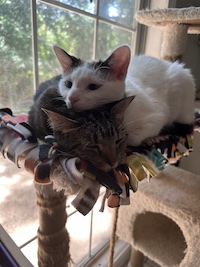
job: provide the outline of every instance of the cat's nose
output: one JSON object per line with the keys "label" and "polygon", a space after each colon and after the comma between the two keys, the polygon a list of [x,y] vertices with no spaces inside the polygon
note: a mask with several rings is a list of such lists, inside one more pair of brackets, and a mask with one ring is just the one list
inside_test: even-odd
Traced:
{"label": "cat's nose", "polygon": [[72,106],[75,105],[73,104],[79,101],[79,100],[78,96],[71,96],[70,95],[69,100]]}

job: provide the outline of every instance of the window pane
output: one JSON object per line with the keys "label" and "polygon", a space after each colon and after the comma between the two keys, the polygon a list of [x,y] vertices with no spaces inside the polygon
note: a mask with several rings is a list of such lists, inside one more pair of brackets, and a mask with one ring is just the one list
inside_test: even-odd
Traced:
{"label": "window pane", "polygon": [[66,4],[71,6],[82,10],[90,13],[94,14],[96,9],[96,0],[91,1],[89,0],[84,1],[82,0],[58,0],[58,1]]}
{"label": "window pane", "polygon": [[135,12],[135,1],[131,0],[125,0],[127,1],[121,0],[100,0],[100,16],[109,20],[111,20],[121,24],[125,25],[129,27],[133,27],[133,20]]}
{"label": "window pane", "polygon": [[34,187],[33,178],[32,174],[28,173],[24,168],[19,169],[15,164],[8,159],[6,159],[0,154],[0,194],[0,222],[5,229],[17,245],[20,246],[27,241],[37,235],[38,221],[38,211],[36,205],[36,196]]}
{"label": "window pane", "polygon": [[106,205],[104,212],[99,212],[100,203],[98,203],[95,208],[94,210],[93,227],[93,232],[92,247],[94,248],[100,244],[106,239],[110,238],[111,232],[112,234],[113,220],[113,213],[114,209],[108,208]]}
{"label": "window pane", "polygon": [[81,214],[77,212],[68,218],[67,221],[66,227],[69,233],[70,237],[70,252],[72,259],[75,264],[75,265],[83,258],[88,256],[89,246],[90,225],[90,215],[85,216],[85,217]]}
{"label": "window pane", "polygon": [[[0,108],[5,106],[12,108],[15,114],[28,111],[32,103],[33,89],[32,48],[31,19],[30,0],[20,0],[16,1],[6,0],[0,0],[0,71],[1,75],[0,84]],[[61,68],[51,46],[55,44],[63,48],[70,54],[83,59],[93,59],[95,27],[95,18],[91,18],[83,15],[38,1],[32,0],[36,2],[37,6],[37,26],[38,49],[39,65],[39,83],[46,80],[61,72]],[[0,220],[14,240],[19,245],[36,235],[38,224],[38,218],[36,206],[35,192],[32,183],[32,175],[27,173],[24,169],[20,170],[7,159],[4,162],[0,156],[2,162],[0,168],[1,177],[0,190],[1,207]],[[99,14],[102,17],[129,27],[133,27],[134,7],[135,0],[129,0],[125,1],[119,0],[91,0],[56,0],[55,4],[60,2],[77,9],[88,12],[96,15],[97,3],[99,3]],[[84,217],[80,213],[76,213],[68,218],[66,226],[70,234],[70,243],[71,255],[76,265],[83,257],[90,257],[89,245],[90,237],[90,215]],[[113,50],[118,46],[124,44],[132,45],[134,34],[130,32],[108,24],[98,21],[98,34],[96,59],[105,59],[109,54]],[[112,210],[105,208],[104,214],[99,212],[100,203],[99,198],[94,208],[92,239],[91,246],[92,250],[100,244],[104,239],[109,237],[112,229]],[[35,259],[33,261],[37,266],[36,252],[30,252],[28,248],[35,249],[37,241],[35,239],[33,248],[31,243],[22,250],[29,258],[34,254]],[[27,204],[31,213],[23,211],[25,207],[23,204],[28,195],[32,196]],[[75,210],[72,208],[68,208],[68,212]]]}
{"label": "window pane", "polygon": [[[75,266],[86,257],[90,257],[93,251],[89,251],[90,234],[91,212],[85,216],[84,216],[78,212],[68,218],[66,227],[70,235],[70,250],[71,256]],[[105,209],[103,213],[99,211],[101,204],[101,198],[100,196],[93,209],[92,230],[92,250],[106,240],[104,239],[109,239],[112,231],[113,217],[113,212],[114,210],[105,206]],[[71,205],[70,202],[73,198],[69,197],[68,202],[69,200],[69,206]]]}
{"label": "window pane", "polygon": [[61,9],[43,4],[39,3],[38,6],[38,39],[39,61],[39,72],[40,82],[52,77],[54,75],[60,73],[60,66],[51,46],[55,44],[61,47],[65,50],[70,54],[83,59],[88,59],[92,58],[93,46],[94,24],[94,20],[85,16],[77,14]]}
{"label": "window pane", "polygon": [[28,109],[31,103],[33,93],[32,58],[31,24],[30,7],[30,1],[25,1],[21,0],[17,1],[12,1],[7,0],[1,1],[0,14],[1,21],[0,22],[0,71],[1,75],[0,84],[0,106],[1,108],[6,106],[12,109],[15,113],[26,112]]}
{"label": "window pane", "polygon": [[101,22],[99,24],[98,40],[97,45],[97,53],[96,57],[101,59],[105,59],[109,54],[107,53],[109,53],[117,47],[123,44],[127,44],[127,45],[131,46],[133,34],[132,33],[121,29],[112,25],[109,25],[105,23]]}

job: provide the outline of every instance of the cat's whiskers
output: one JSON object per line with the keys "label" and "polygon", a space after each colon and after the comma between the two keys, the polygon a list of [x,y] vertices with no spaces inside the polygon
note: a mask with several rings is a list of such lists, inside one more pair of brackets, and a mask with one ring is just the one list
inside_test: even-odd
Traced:
{"label": "cat's whiskers", "polygon": [[64,100],[62,96],[60,96],[52,98],[52,101],[56,102],[57,101],[63,101],[63,105],[64,104]]}
{"label": "cat's whiskers", "polygon": [[118,129],[121,135],[122,134],[123,134],[127,132],[123,126],[119,125]]}
{"label": "cat's whiskers", "polygon": [[61,96],[59,96],[52,99],[53,100],[62,100],[64,98]]}
{"label": "cat's whiskers", "polygon": [[70,157],[74,157],[75,156],[69,153],[59,149],[58,147],[57,149],[56,149],[60,156]]}
{"label": "cat's whiskers", "polygon": [[[123,125],[129,126],[127,125],[136,124],[137,122],[141,122],[142,121],[141,117],[139,120],[139,118],[134,120],[129,121],[129,119],[127,118],[125,119],[124,119],[122,123],[121,123],[118,128],[121,132],[121,128],[122,130],[125,126]],[[144,119],[149,120],[147,119],[152,117],[153,116],[149,115]],[[129,129],[129,133],[130,132],[134,131],[136,129],[132,129],[132,131]]]}
{"label": "cat's whiskers", "polygon": [[[127,125],[138,122],[138,121],[142,121],[142,118],[140,118],[133,120],[130,121],[129,120],[129,119],[127,116],[126,119],[123,120],[122,124],[125,123],[126,123],[126,124]],[[145,120],[148,120],[149,118],[153,118],[152,117],[151,113],[150,115],[145,116]],[[129,121],[129,122],[128,123],[125,122],[128,121]]]}
{"label": "cat's whiskers", "polygon": [[83,147],[84,150],[91,142],[90,141],[86,143]]}

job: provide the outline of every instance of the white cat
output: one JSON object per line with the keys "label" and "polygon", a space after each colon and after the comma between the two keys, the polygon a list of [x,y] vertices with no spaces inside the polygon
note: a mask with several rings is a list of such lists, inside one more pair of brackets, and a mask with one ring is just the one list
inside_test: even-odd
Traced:
{"label": "white cat", "polygon": [[130,49],[128,46],[124,46],[120,47],[113,52],[109,58],[104,61],[83,61],[71,56],[62,49],[54,45],[54,50],[63,70],[63,76],[60,81],[59,88],[59,92],[64,99],[68,108],[72,108],[77,111],[87,110],[95,108],[104,104],[122,99],[124,97],[125,89],[125,80],[130,59]]}
{"label": "white cat", "polygon": [[125,45],[118,48],[104,61],[88,61],[84,62],[76,58],[71,56],[55,45],[54,50],[63,69],[63,75],[59,85],[59,92],[65,101],[68,108],[72,108],[79,112],[83,110],[92,109],[107,103],[119,100],[125,96],[135,95],[135,99],[131,102],[125,112],[124,119],[124,125],[128,135],[128,144],[134,146],[138,145],[146,138],[158,135],[163,127],[174,122],[185,124],[192,124],[194,116],[195,85],[194,80],[189,70],[184,68],[184,65],[177,62],[172,63],[158,59],[141,55],[131,57],[130,48]]}

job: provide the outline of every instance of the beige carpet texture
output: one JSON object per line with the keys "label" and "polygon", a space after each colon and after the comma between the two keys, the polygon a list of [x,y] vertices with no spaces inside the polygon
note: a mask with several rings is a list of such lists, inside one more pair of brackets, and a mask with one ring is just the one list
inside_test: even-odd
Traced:
{"label": "beige carpet texture", "polygon": [[169,166],[156,177],[152,179],[150,183],[146,180],[142,181],[139,185],[139,190],[135,193],[131,193],[131,205],[121,208],[119,213],[118,230],[118,236],[122,239],[132,244],[134,248],[140,251],[145,255],[163,267],[200,267],[200,181],[200,177],[191,173],[176,167]]}
{"label": "beige carpet texture", "polygon": [[147,9],[138,11],[135,16],[135,18],[138,22],[147,26],[154,26],[162,28],[169,24],[177,23],[178,24],[189,24],[188,33],[196,34],[194,33],[199,34],[200,30],[200,7],[190,7],[188,8],[183,8],[179,9],[175,8],[162,9],[150,10]]}

